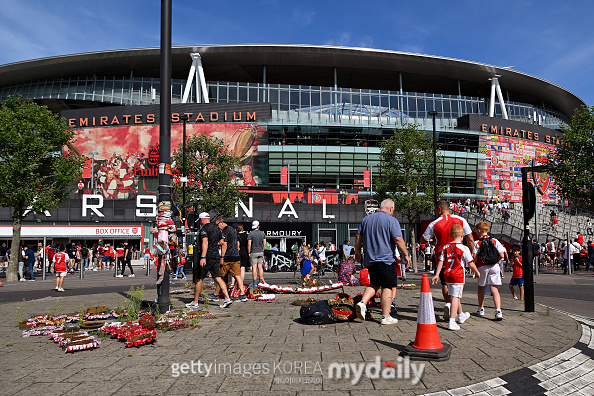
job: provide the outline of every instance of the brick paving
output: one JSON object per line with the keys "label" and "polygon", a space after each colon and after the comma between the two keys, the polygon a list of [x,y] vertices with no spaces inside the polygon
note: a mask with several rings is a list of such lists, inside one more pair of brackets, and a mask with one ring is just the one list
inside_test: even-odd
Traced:
{"label": "brick paving", "polygon": [[[422,378],[414,386],[410,379],[369,378],[364,374],[355,385],[351,379],[330,379],[328,373],[329,365],[335,361],[357,365],[377,361],[399,363],[399,351],[415,339],[416,319],[420,290],[398,290],[398,325],[380,326],[378,321],[350,322],[319,326],[306,326],[297,322],[300,307],[290,305],[304,295],[278,294],[274,302],[236,302],[227,309],[221,309],[213,302],[210,307],[216,318],[200,320],[200,328],[159,332],[157,344],[125,349],[124,344],[107,338],[97,350],[66,354],[47,337],[23,338],[16,324],[17,306],[28,316],[53,312],[70,313],[84,307],[103,305],[111,307],[123,304],[125,294],[111,291],[114,285],[147,283],[146,277],[116,279],[104,273],[92,273],[83,281],[68,278],[64,284],[72,289],[64,293],[52,292],[53,280],[7,285],[0,293],[8,293],[19,288],[47,289],[47,296],[26,302],[11,302],[0,305],[0,352],[2,357],[1,394],[78,394],[132,395],[173,394],[285,395],[311,394],[312,390],[326,394],[432,394],[447,395],[480,394],[513,394],[514,384],[527,384],[524,394],[555,392],[550,394],[587,394],[594,379],[592,363],[593,333],[587,319],[567,315],[537,304],[535,313],[523,313],[523,302],[513,300],[503,293],[504,321],[492,321],[493,303],[486,298],[486,318],[472,316],[457,333],[447,330],[447,323],[440,320],[443,303],[439,289],[432,288],[441,341],[453,345],[451,360],[444,362],[426,362]],[[197,362],[242,368],[236,373],[188,373],[174,377],[173,364]],[[295,286],[292,273],[267,274],[268,283]],[[477,295],[467,292],[463,299],[464,311],[475,312]],[[179,294],[171,297],[174,308],[190,301],[191,294]],[[313,295],[323,299],[333,298],[337,290]],[[93,294],[82,294],[83,282],[92,285]],[[344,287],[351,296],[362,291],[363,287]],[[420,275],[410,275],[407,282],[420,285]],[[156,298],[155,290],[146,290],[145,300]],[[171,289],[179,288],[184,281],[176,281]],[[103,284],[107,292],[101,293],[97,284]],[[262,372],[253,371],[257,365]]]}

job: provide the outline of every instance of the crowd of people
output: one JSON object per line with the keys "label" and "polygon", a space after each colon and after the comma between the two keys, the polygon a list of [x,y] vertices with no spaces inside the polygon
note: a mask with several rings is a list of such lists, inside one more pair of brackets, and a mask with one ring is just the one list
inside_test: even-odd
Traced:
{"label": "crowd of people", "polygon": [[[493,313],[495,320],[503,320],[502,302],[499,288],[502,284],[504,263],[507,263],[512,271],[509,288],[513,299],[524,299],[524,290],[521,248],[513,244],[508,252],[498,240],[489,235],[489,223],[482,221],[475,226],[478,238],[475,240],[470,226],[465,219],[450,212],[450,203],[445,200],[439,200],[435,207],[436,220],[429,224],[417,246],[417,253],[426,259],[427,268],[433,275],[431,283],[440,283],[444,302],[444,320],[448,321],[448,328],[453,331],[460,329],[460,325],[470,318],[470,313],[464,311],[461,301],[466,278],[469,274],[478,279],[478,291],[477,295],[478,307],[476,315],[480,317],[485,316],[485,296],[488,291],[492,297],[495,308]],[[360,279],[365,271],[369,273],[369,284],[356,308],[358,319],[365,320],[368,300],[381,288],[382,324],[398,323],[396,319],[390,316],[394,310],[396,290],[398,280],[396,267],[401,263],[410,264],[410,252],[404,241],[397,221],[391,216],[384,215],[393,212],[393,201],[386,200],[380,204],[380,214],[366,217],[359,227],[354,253],[363,266]]]}
{"label": "crowd of people", "polygon": [[573,241],[560,241],[559,243],[555,237],[539,245],[536,241],[533,245],[533,253],[535,258],[538,258],[537,263],[538,267],[561,268],[567,273],[570,263],[574,271],[579,271],[583,267],[586,272],[592,267],[594,268],[594,244],[592,240],[586,241],[582,234],[578,233],[573,239]]}
{"label": "crowd of people", "polygon": [[[46,272],[64,272],[63,276],[82,270],[87,271],[113,270],[117,264],[118,273],[115,277],[124,277],[126,265],[130,270],[130,277],[135,277],[131,262],[135,249],[124,240],[115,247],[109,244],[104,244],[100,241],[90,246],[80,243],[72,243],[49,245],[44,247],[41,243],[29,245],[23,245],[19,247],[18,264],[18,278],[19,282],[35,281],[35,272],[43,269],[44,261],[46,266]],[[0,247],[0,266],[2,271],[6,271],[13,251],[4,242]],[[57,262],[59,271],[54,269]],[[64,289],[60,285],[57,289]]]}

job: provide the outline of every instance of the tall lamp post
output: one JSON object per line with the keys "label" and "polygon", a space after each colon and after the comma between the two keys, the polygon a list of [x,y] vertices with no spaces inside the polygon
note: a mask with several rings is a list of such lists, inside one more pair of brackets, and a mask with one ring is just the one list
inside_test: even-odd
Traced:
{"label": "tall lamp post", "polygon": [[[160,152],[158,185],[158,201],[166,204],[164,205],[171,205],[171,118],[171,68],[172,62],[171,37],[172,15],[172,0],[161,0],[161,26],[160,67],[160,87],[161,91],[160,100],[160,117],[159,140]],[[171,274],[168,266],[165,266],[163,282],[157,286],[157,302],[160,314],[162,314],[170,310],[169,282]]]}
{"label": "tall lamp post", "polygon": [[436,138],[436,117],[438,113],[437,111],[431,111],[427,113],[432,116],[433,134],[433,172],[434,186],[433,190],[434,194],[434,201],[437,202],[437,171]]}

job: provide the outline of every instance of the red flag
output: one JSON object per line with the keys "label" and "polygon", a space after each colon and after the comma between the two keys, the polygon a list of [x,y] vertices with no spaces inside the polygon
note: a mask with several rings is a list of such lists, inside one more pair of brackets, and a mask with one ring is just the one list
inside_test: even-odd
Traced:
{"label": "red flag", "polygon": [[87,179],[91,177],[91,160],[89,159],[84,162],[82,174],[83,179]]}
{"label": "red flag", "polygon": [[364,186],[365,188],[369,188],[370,186],[370,172],[369,170],[365,170],[364,173]]}
{"label": "red flag", "polygon": [[287,178],[287,167],[281,167],[281,184],[286,185],[288,183]]}

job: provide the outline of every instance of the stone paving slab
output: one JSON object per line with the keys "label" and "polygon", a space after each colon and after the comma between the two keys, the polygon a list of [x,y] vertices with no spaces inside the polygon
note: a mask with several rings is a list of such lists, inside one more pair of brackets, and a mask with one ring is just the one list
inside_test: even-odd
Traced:
{"label": "stone paving slab", "polygon": [[[459,389],[457,395],[467,389],[475,393],[488,390],[489,394],[505,394],[504,384],[486,382],[527,367],[538,365],[571,348],[579,341],[587,346],[594,341],[577,321],[561,313],[537,305],[535,313],[523,313],[523,303],[503,297],[504,321],[498,322],[473,315],[458,332],[450,332],[440,320],[443,303],[439,289],[433,288],[440,340],[453,346],[452,355],[448,362],[426,362],[422,379],[414,386],[410,380],[361,377],[354,385],[351,378],[329,379],[329,365],[333,363],[370,364],[377,361],[399,363],[399,351],[416,338],[416,312],[420,290],[398,290],[399,324],[383,327],[376,321],[340,323],[322,326],[305,326],[296,322],[300,308],[289,304],[304,295],[277,294],[277,299],[271,303],[250,301],[235,304],[224,311],[214,303],[209,308],[217,317],[200,321],[200,328],[159,332],[157,344],[127,349],[122,343],[106,338],[99,349],[66,354],[46,337],[22,338],[16,323],[17,306],[27,315],[40,314],[59,308],[62,313],[76,311],[82,303],[85,307],[101,305],[112,307],[123,304],[124,297],[117,293],[101,293],[68,297],[48,293],[48,297],[32,301],[0,304],[0,353],[3,357],[0,387],[2,394],[127,394],[224,394],[292,395],[319,392],[326,394],[424,394]],[[547,373],[546,383],[585,393],[592,382],[586,384],[590,370],[574,371],[584,364],[584,353],[578,350],[572,363],[560,362],[538,369]],[[175,364],[198,362],[238,366],[238,372],[188,373],[173,377]],[[288,274],[270,274],[268,281],[283,285],[292,284]],[[476,311],[476,296],[468,293],[463,298],[464,310]],[[249,375],[244,373],[244,366],[251,370],[255,364],[268,367],[268,372]],[[175,307],[191,300],[191,294],[171,295]],[[324,299],[333,298],[337,291],[313,295]],[[352,295],[364,291],[361,287],[344,289]],[[145,299],[155,299],[155,290],[146,290]],[[487,316],[493,313],[492,302],[486,299]],[[410,275],[408,282],[420,283],[419,275]]]}

